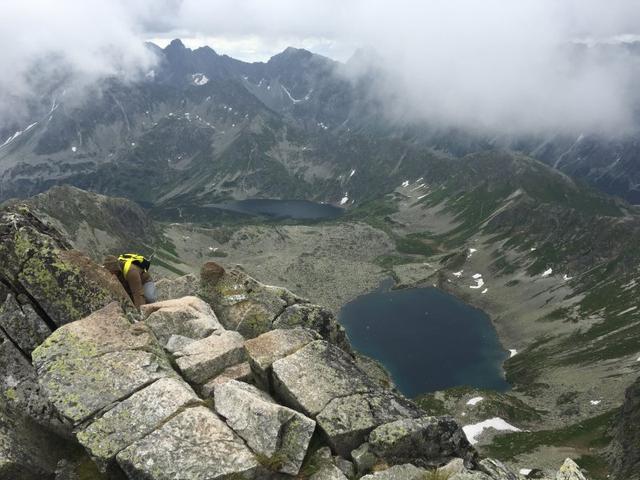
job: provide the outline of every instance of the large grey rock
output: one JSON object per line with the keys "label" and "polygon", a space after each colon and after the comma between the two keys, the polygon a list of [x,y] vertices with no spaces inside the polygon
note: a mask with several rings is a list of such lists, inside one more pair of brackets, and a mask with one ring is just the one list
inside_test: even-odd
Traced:
{"label": "large grey rock", "polygon": [[352,450],[365,441],[367,435],[375,428],[383,424],[406,418],[418,417],[424,414],[417,406],[405,398],[389,391],[377,391],[369,393],[356,394],[345,397],[339,397],[329,402],[327,406],[317,415],[316,419],[330,446],[340,455],[348,456]]}
{"label": "large grey rock", "polygon": [[213,398],[215,387],[230,380],[235,380],[247,383],[251,383],[253,380],[253,373],[248,362],[244,362],[239,364],[231,366],[224,370],[221,374],[204,384],[201,389],[201,396],[204,398]]}
{"label": "large grey rock", "polygon": [[361,393],[368,393],[377,389],[376,384],[361,370],[356,365],[352,357],[337,347],[325,341],[319,340],[310,343],[296,352],[273,363],[272,368],[272,383],[276,395],[288,405],[313,417],[319,413],[335,398]]}
{"label": "large grey rock", "polygon": [[612,429],[613,439],[609,448],[609,458],[615,478],[631,480],[640,480],[640,446],[640,376],[635,382],[626,389],[624,402],[617,415],[614,428]]}
{"label": "large grey rock", "polygon": [[279,405],[267,394],[248,384],[232,380],[215,387],[214,394],[216,411],[224,418],[229,426],[246,441],[247,445],[256,453],[268,459],[274,470],[293,475],[298,474],[315,428],[315,422],[296,411]]}
{"label": "large grey rock", "polygon": [[52,478],[58,461],[66,452],[69,447],[65,440],[49,432],[18,411],[10,408],[0,399],[0,479],[7,480],[36,480]]}
{"label": "large grey rock", "polygon": [[62,420],[44,393],[38,381],[35,369],[25,355],[0,331],[0,402],[3,401],[14,410],[22,412],[30,418],[40,424],[63,435],[68,435],[71,429],[70,425]]}
{"label": "large grey rock", "polygon": [[195,294],[199,288],[199,280],[197,276],[193,274],[189,274],[175,278],[162,278],[156,282],[156,288],[158,301],[162,301],[179,298]]}
{"label": "large grey rock", "polygon": [[202,267],[199,295],[211,304],[225,328],[238,331],[248,338],[253,338],[272,329],[274,320],[284,311],[287,306],[306,301],[288,290],[280,287],[266,285],[259,282],[245,273],[238,270],[227,271],[213,262],[208,262]]}
{"label": "large grey rock", "polygon": [[426,480],[428,471],[410,464],[405,464],[403,465],[396,465],[389,468],[388,469],[363,476],[361,480]]}
{"label": "large grey rock", "polygon": [[353,461],[356,468],[356,472],[360,475],[367,473],[371,470],[378,461],[377,457],[372,453],[370,447],[368,443],[364,443],[351,452],[351,457]]}
{"label": "large grey rock", "polygon": [[479,471],[466,470],[461,472],[456,473],[447,480],[496,480],[484,473]]}
{"label": "large grey rock", "polygon": [[242,362],[246,360],[246,352],[242,335],[234,331],[218,331],[208,337],[189,344],[179,351],[174,353],[175,362],[186,380],[195,384],[202,385],[220,374],[227,368]]}
{"label": "large grey rock", "polygon": [[186,409],[150,434],[134,443],[117,455],[117,462],[131,479],[159,480],[173,480],[177,479],[202,480],[254,478],[259,465],[255,457],[236,434],[213,412],[204,407],[195,407]]}
{"label": "large grey rock", "polygon": [[29,300],[44,316],[47,323],[59,326],[84,317],[114,301],[118,302],[125,308],[133,309],[133,305],[119,281],[110,273],[79,252],[70,250],[70,246],[59,231],[43,221],[26,205],[14,205],[0,212],[0,280],[14,292],[21,294],[28,294]]}
{"label": "large grey rock", "polygon": [[250,339],[245,342],[245,346],[247,351],[249,362],[254,373],[257,383],[262,389],[269,390],[271,386],[269,381],[272,363],[277,360],[285,357],[295,352],[309,343],[320,338],[316,333],[310,330],[299,328],[292,329],[278,329],[267,332],[257,337]]}
{"label": "large grey rock", "polygon": [[51,334],[51,330],[35,311],[30,304],[20,305],[16,300],[15,295],[9,294],[0,310],[0,326],[11,340],[19,347],[21,351],[28,355]]}
{"label": "large grey rock", "polygon": [[500,461],[495,459],[488,458],[480,461],[478,465],[478,469],[482,471],[488,475],[493,479],[500,480],[518,480],[518,475],[510,470]]}
{"label": "large grey rock", "polygon": [[153,331],[162,345],[166,345],[170,338],[174,335],[196,339],[202,339],[217,331],[224,330],[213,311],[207,303],[196,297],[185,297],[174,299],[141,306],[144,321]]}
{"label": "large grey rock", "polygon": [[379,426],[370,433],[368,442],[372,453],[389,465],[395,464],[412,463],[419,466],[428,467],[444,465],[452,459],[458,457],[464,459],[467,468],[476,466],[477,453],[468,441],[461,427],[450,417],[434,417],[427,416],[419,418],[399,420]]}
{"label": "large grey rock", "polygon": [[332,456],[331,451],[328,447],[322,447],[312,454],[309,459],[307,465],[307,470],[309,470],[308,480],[346,480],[351,477],[346,476],[344,472],[335,464]]}
{"label": "large grey rock", "polygon": [[276,318],[273,323],[273,328],[294,328],[301,327],[316,331],[321,337],[329,342],[338,346],[346,351],[350,352],[351,348],[344,329],[338,322],[334,314],[326,308],[318,305],[310,304],[295,304],[286,308],[283,313]]}
{"label": "large grey rock", "polygon": [[577,464],[571,459],[567,458],[562,465],[556,475],[556,480],[587,480]]}
{"label": "large grey rock", "polygon": [[84,319],[65,325],[57,330],[41,345],[34,351],[32,356],[39,380],[49,399],[61,414],[75,424],[82,422],[114,402],[127,397],[157,379],[176,375],[151,331],[143,323],[131,324],[118,304],[113,303]]}
{"label": "large grey rock", "polygon": [[169,418],[185,407],[200,404],[201,401],[187,384],[181,380],[173,378],[164,378],[137,392],[121,402],[98,419],[86,427],[77,432],[77,439],[88,451],[96,463],[106,470],[109,464],[120,451],[153,431]]}

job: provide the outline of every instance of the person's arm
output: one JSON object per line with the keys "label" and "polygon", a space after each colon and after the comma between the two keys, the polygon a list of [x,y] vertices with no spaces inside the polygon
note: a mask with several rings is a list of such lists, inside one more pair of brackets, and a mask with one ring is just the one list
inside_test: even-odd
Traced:
{"label": "person's arm", "polygon": [[136,268],[135,269],[133,265],[129,270],[128,274],[126,279],[130,289],[132,298],[135,305],[138,308],[146,303],[140,269]]}

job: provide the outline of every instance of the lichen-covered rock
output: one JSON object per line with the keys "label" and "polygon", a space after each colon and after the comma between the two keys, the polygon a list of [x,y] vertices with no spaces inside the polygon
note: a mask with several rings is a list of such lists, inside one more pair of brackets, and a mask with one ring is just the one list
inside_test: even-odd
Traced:
{"label": "lichen-covered rock", "polygon": [[208,337],[189,344],[179,351],[174,353],[175,362],[185,379],[194,384],[203,385],[220,374],[229,367],[246,361],[246,351],[244,347],[244,338],[236,331],[218,331]]}
{"label": "lichen-covered rock", "polygon": [[236,434],[215,413],[204,407],[188,408],[167,422],[160,428],[128,447],[117,455],[117,461],[126,474],[132,479],[159,480],[172,480],[177,479],[202,480],[254,478],[259,466],[255,457]]}
{"label": "lichen-covered rock", "polygon": [[511,471],[501,462],[495,459],[488,458],[481,460],[478,464],[478,469],[485,473],[493,479],[500,480],[518,480],[518,475]]}
{"label": "lichen-covered rock", "polygon": [[343,456],[348,456],[350,452],[364,442],[368,433],[380,425],[402,419],[421,416],[423,412],[414,404],[405,398],[389,391],[376,391],[370,393],[356,394],[345,397],[338,397],[331,401],[316,417],[319,426],[327,441],[334,451]]}
{"label": "lichen-covered rock", "polygon": [[318,340],[308,344],[294,353],[273,363],[272,368],[272,382],[275,393],[286,404],[310,416],[314,417],[324,409],[334,398],[375,391],[378,387],[364,372],[357,367],[352,357],[337,347],[323,340]]}
{"label": "lichen-covered rock", "polygon": [[195,339],[190,338],[179,335],[171,335],[168,340],[164,346],[165,350],[173,354],[183,349],[188,345],[196,341]]}
{"label": "lichen-covered rock", "polygon": [[251,367],[254,372],[258,386],[265,390],[269,390],[271,386],[269,381],[271,368],[272,364],[277,360],[285,357],[295,352],[309,343],[320,338],[315,332],[306,329],[298,328],[291,329],[278,329],[267,332],[255,338],[246,341],[245,345]]}
{"label": "lichen-covered rock", "polygon": [[71,429],[70,425],[62,421],[55,409],[47,398],[38,382],[36,371],[25,355],[0,331],[0,402],[4,401],[7,405],[16,411],[20,411],[39,424],[62,435],[68,435]]}
{"label": "lichen-covered rock", "polygon": [[411,464],[406,464],[402,465],[396,465],[384,470],[373,473],[362,477],[362,480],[424,480],[427,476],[427,472],[425,469],[419,468]]}
{"label": "lichen-covered rock", "polygon": [[207,303],[196,297],[185,297],[174,299],[141,306],[141,311],[145,322],[153,331],[162,345],[166,345],[172,335],[177,335],[194,339],[202,339],[217,331],[224,329]]}
{"label": "lichen-covered rock", "polygon": [[10,408],[0,399],[0,479],[13,480],[39,480],[53,477],[58,460],[69,451],[70,447],[65,440],[46,430],[18,411]]}
{"label": "lichen-covered rock", "polygon": [[32,356],[39,380],[50,400],[61,414],[75,424],[82,422],[112,403],[130,395],[142,387],[160,378],[176,375],[152,332],[143,323],[131,324],[118,304],[113,303],[84,319],[65,325],[57,330],[33,352]]}
{"label": "lichen-covered rock", "polygon": [[562,465],[556,475],[556,480],[587,480],[577,464],[571,459],[567,458]]}
{"label": "lichen-covered rock", "polygon": [[443,465],[457,457],[463,459],[468,468],[475,467],[477,459],[477,453],[468,441],[461,427],[450,417],[436,417],[426,416],[418,418],[399,420],[379,426],[370,433],[368,442],[372,453],[389,465],[409,463],[424,467],[430,467]]}
{"label": "lichen-covered rock", "polygon": [[364,443],[351,452],[351,457],[355,465],[356,471],[359,475],[362,475],[369,472],[374,466],[378,460],[377,458],[371,451],[368,443]]}
{"label": "lichen-covered rock", "polygon": [[113,301],[118,301],[126,308],[133,308],[129,298],[119,282],[114,276],[82,254],[70,250],[70,246],[57,230],[41,221],[29,208],[23,205],[16,205],[0,212],[0,278],[15,294],[27,293],[37,310],[47,317],[42,319],[51,326],[55,325],[59,326],[84,317]]}
{"label": "lichen-covered rock", "polygon": [[635,382],[626,389],[624,402],[618,413],[613,431],[613,440],[609,448],[609,458],[615,478],[633,480],[640,480],[640,446],[640,377]]}
{"label": "lichen-covered rock", "polygon": [[9,294],[6,299],[0,310],[0,326],[7,335],[20,349],[23,352],[30,355],[33,350],[51,334],[51,330],[47,325],[34,310],[30,304],[20,305],[13,294]]}
{"label": "lichen-covered rock", "polygon": [[97,464],[106,470],[109,463],[114,460],[117,453],[156,429],[163,422],[182,409],[187,406],[200,404],[201,401],[184,381],[173,378],[165,378],[157,381],[132,395],[118,404],[101,417],[76,433],[78,441],[85,447]]}
{"label": "lichen-covered rock", "polygon": [[251,368],[248,362],[244,362],[237,365],[234,365],[224,370],[221,374],[204,384],[200,390],[201,396],[204,398],[213,398],[215,387],[230,380],[234,380],[247,383],[251,383],[254,378]]}
{"label": "lichen-covered rock", "polygon": [[315,428],[315,422],[296,411],[277,404],[269,395],[246,383],[231,380],[215,387],[214,395],[216,411],[224,418],[229,426],[241,437],[254,452],[268,459],[274,470],[293,475],[298,474]]}
{"label": "lichen-covered rock", "polygon": [[209,262],[202,267],[199,294],[212,306],[225,328],[238,331],[246,338],[253,338],[272,329],[274,321],[288,306],[306,301],[288,290],[281,287],[270,286],[262,284],[245,273],[238,270],[227,271],[213,262]]}
{"label": "lichen-covered rock", "polygon": [[188,274],[177,278],[162,278],[156,282],[156,289],[158,301],[163,301],[193,295],[199,290],[199,280],[197,276],[193,274]]}
{"label": "lichen-covered rock", "polygon": [[336,465],[332,456],[331,451],[328,447],[322,447],[313,453],[309,459],[307,464],[307,468],[310,472],[309,480],[346,480],[353,477],[352,476],[348,476]]}
{"label": "lichen-covered rock", "polygon": [[295,304],[286,308],[273,322],[273,328],[292,328],[301,327],[316,331],[322,338],[331,343],[336,345],[346,351],[351,352],[351,347],[347,339],[346,333],[343,327],[338,323],[334,314],[328,309],[318,305],[308,304]]}

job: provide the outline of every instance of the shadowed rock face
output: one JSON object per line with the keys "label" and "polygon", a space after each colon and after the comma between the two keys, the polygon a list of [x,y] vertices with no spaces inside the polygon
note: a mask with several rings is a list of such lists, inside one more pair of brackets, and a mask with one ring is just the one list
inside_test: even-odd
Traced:
{"label": "shadowed rock face", "polygon": [[625,396],[625,401],[618,415],[617,423],[614,431],[615,435],[611,448],[611,457],[616,479],[623,480],[640,480],[640,377],[635,383],[628,387]]}

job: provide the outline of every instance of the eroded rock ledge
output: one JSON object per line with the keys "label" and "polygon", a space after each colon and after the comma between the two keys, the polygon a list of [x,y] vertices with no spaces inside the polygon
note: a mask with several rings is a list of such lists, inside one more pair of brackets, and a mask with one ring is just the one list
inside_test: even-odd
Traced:
{"label": "eroded rock ledge", "polygon": [[[239,270],[226,270],[218,264],[205,264],[199,281],[182,281],[176,290],[188,295],[146,306],[137,315],[119,284],[81,253],[71,251],[61,235],[25,207],[16,206],[0,215],[0,301],[0,357],[2,361],[0,409],[0,478],[77,480],[79,471],[91,472],[91,478],[163,480],[168,479],[264,479],[307,478],[312,480],[357,478],[376,479],[420,479],[435,478],[497,480],[521,478],[496,460],[480,459],[458,424],[450,417],[427,417],[415,404],[373,378],[359,366],[341,327],[330,312],[282,288],[264,285]],[[564,479],[584,478],[575,464],[567,462],[557,477]]]}

